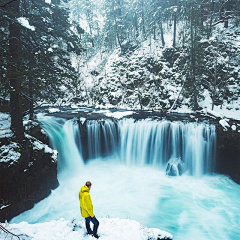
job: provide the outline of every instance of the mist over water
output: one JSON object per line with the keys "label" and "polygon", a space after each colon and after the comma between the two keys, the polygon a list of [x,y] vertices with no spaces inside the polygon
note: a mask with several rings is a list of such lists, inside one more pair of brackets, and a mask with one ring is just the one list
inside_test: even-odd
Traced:
{"label": "mist over water", "polygon": [[[239,239],[240,229],[239,207],[240,191],[240,186],[223,175],[210,174],[214,167],[215,127],[202,124],[189,124],[164,122],[123,120],[119,122],[118,126],[112,122],[101,123],[94,121],[88,123],[88,145],[91,145],[88,151],[89,160],[85,164],[81,154],[84,150],[81,145],[78,124],[73,120],[68,121],[39,115],[39,120],[43,123],[43,127],[50,137],[52,146],[59,151],[58,174],[60,186],[47,198],[35,205],[33,209],[25,212],[14,218],[12,222],[26,221],[30,223],[35,223],[56,220],[62,217],[66,219],[81,219],[79,206],[78,193],[81,186],[88,180],[92,181],[91,195],[94,207],[94,213],[98,218],[107,216],[111,217],[128,218],[138,221],[146,227],[155,227],[168,231],[174,235],[174,239],[217,239],[232,240]],[[180,177],[170,177],[165,175],[166,162],[173,157],[180,157],[187,165],[187,172]],[[104,151],[108,156],[103,157],[103,144],[106,140]],[[101,132],[105,137],[101,138],[102,144],[99,143]],[[98,127],[102,124],[103,128]]]}

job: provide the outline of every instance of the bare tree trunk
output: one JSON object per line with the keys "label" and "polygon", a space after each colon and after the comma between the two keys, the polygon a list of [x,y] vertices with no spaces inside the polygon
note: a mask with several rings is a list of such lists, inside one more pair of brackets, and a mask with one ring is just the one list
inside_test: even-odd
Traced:
{"label": "bare tree trunk", "polygon": [[172,111],[176,104],[183,90],[186,79],[187,78],[185,78],[182,85],[181,89],[178,95],[170,109],[169,108],[168,113],[170,113]]}
{"label": "bare tree trunk", "polygon": [[224,27],[227,28],[228,28],[229,22],[228,21],[228,17],[230,14],[230,0],[228,0],[225,4],[226,8],[225,6],[225,16]]}
{"label": "bare tree trunk", "polygon": [[161,36],[162,46],[165,46],[164,35],[162,23],[162,20],[160,20],[160,28]]}
{"label": "bare tree trunk", "polygon": [[217,79],[217,57],[215,58],[214,71],[214,83],[212,97],[212,110],[214,109],[214,105],[216,96]]}
{"label": "bare tree trunk", "polygon": [[144,6],[144,0],[142,0],[141,3],[141,10],[142,22],[143,32],[144,38],[146,33],[145,25],[145,21]]}
{"label": "bare tree trunk", "polygon": [[92,47],[94,47],[93,35],[92,30],[92,25],[91,24],[92,20],[91,13],[87,10],[86,14],[89,27],[91,39]]}
{"label": "bare tree trunk", "polygon": [[194,111],[195,110],[198,108],[197,94],[196,81],[196,60],[195,56],[196,56],[195,52],[196,38],[195,33],[193,27],[193,9],[191,9],[191,30],[190,28],[191,32],[191,70],[192,72],[191,83],[193,91]]}
{"label": "bare tree trunk", "polygon": [[117,18],[122,19],[121,5],[121,1],[118,0],[117,5],[118,3],[118,16],[115,15],[114,18],[115,24],[115,28],[117,41],[121,49],[122,48],[121,39],[121,35],[119,34],[122,34],[122,27],[119,27],[117,23],[117,21],[118,23]]}
{"label": "bare tree trunk", "polygon": [[135,33],[135,37],[136,39],[139,35],[138,26],[138,20],[135,12],[134,19],[134,23]]}
{"label": "bare tree trunk", "polygon": [[156,26],[154,26],[153,33],[154,40],[156,40]]}
{"label": "bare tree trunk", "polygon": [[117,30],[116,36],[117,34],[117,40],[120,47],[121,49],[122,47],[122,46],[120,38],[118,31]]}
{"label": "bare tree trunk", "polygon": [[34,112],[33,101],[33,83],[31,77],[29,79],[29,95],[30,99],[29,108],[30,109],[29,118],[31,120],[33,120],[34,116]]}
{"label": "bare tree trunk", "polygon": [[173,47],[177,46],[176,45],[176,28],[177,18],[177,14],[178,13],[174,12],[174,25],[173,38]]}
{"label": "bare tree trunk", "polygon": [[213,16],[214,12],[215,1],[213,0],[211,2],[211,13],[209,14],[211,14],[209,27],[207,35],[207,39],[209,39],[211,37],[212,31]]}
{"label": "bare tree trunk", "polygon": [[[20,93],[21,89],[21,80],[19,72],[19,65],[21,50],[20,35],[20,31],[19,24],[17,23],[11,22],[9,28],[9,51],[12,63],[13,64],[10,64],[15,66],[11,69],[10,78],[10,85],[11,89],[10,94],[10,104],[11,124],[11,128],[18,142],[22,142],[22,141],[24,137],[24,131],[22,117],[22,106]],[[18,16],[19,14],[19,9],[20,1],[12,1],[10,4],[13,13]]]}

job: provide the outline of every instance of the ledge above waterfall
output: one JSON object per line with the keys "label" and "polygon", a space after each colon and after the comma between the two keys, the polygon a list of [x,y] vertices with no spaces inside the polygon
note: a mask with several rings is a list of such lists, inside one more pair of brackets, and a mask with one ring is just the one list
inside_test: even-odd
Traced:
{"label": "ledge above waterfall", "polygon": [[74,108],[67,106],[53,106],[55,107],[48,106],[44,106],[37,109],[35,113],[44,113],[48,115],[65,119],[71,119],[76,118],[78,119],[83,118],[87,120],[110,119],[133,118],[137,120],[142,119],[150,118],[155,119],[166,119],[172,121],[200,122],[214,123],[217,124],[219,119],[216,117],[209,116],[209,115],[202,111],[194,112],[188,113],[190,112],[182,113],[170,113],[164,112],[143,110],[143,111],[139,110],[121,109],[110,109],[108,108],[104,109],[100,109],[85,107],[78,107]]}
{"label": "ledge above waterfall", "polygon": [[[86,234],[85,224],[84,220],[81,221],[60,219],[60,220],[42,223],[33,224],[29,224],[26,222],[22,222],[18,224],[9,224],[6,228],[13,233],[19,235],[24,235],[24,239],[27,240],[33,239],[38,240],[60,240],[67,239],[76,240],[80,239],[85,240],[96,239]],[[101,218],[99,220],[100,224],[98,232],[101,240],[111,240],[115,239],[120,240],[143,240],[150,239],[152,240],[173,239],[172,235],[166,232],[156,228],[146,228],[136,221],[127,219],[109,218]],[[0,237],[4,236],[2,232],[0,232]]]}

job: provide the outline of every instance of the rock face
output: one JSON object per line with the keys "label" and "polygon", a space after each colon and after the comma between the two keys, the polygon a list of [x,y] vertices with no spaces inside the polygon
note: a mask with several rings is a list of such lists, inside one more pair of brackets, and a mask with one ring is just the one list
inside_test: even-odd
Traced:
{"label": "rock face", "polygon": [[57,153],[47,146],[38,140],[39,139],[47,141],[47,137],[43,133],[39,125],[35,123],[30,127],[27,125],[28,133],[32,135],[26,134],[26,138],[22,144],[15,143],[11,138],[0,138],[0,197],[0,222],[4,222],[5,220],[9,220],[13,217],[33,207],[34,204],[46,197],[50,194],[51,190],[58,186],[57,173]]}
{"label": "rock face", "polygon": [[240,133],[237,131],[230,129],[229,128],[226,132],[222,127],[218,127],[217,130],[217,162],[216,167],[217,167],[216,171],[219,173],[228,175],[236,182],[240,184]]}
{"label": "rock face", "polygon": [[184,173],[185,169],[184,164],[181,160],[182,159],[176,158],[172,158],[174,159],[170,159],[167,165],[166,171],[166,175],[171,176],[180,176]]}

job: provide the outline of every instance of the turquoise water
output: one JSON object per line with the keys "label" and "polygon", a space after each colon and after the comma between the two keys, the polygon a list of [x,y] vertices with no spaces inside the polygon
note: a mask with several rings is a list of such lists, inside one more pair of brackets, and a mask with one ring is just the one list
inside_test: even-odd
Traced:
{"label": "turquoise water", "polygon": [[198,179],[192,176],[170,177],[166,176],[163,171],[147,167],[128,167],[110,159],[106,160],[93,160],[82,169],[78,176],[69,176],[69,179],[61,182],[59,188],[53,191],[51,196],[37,204],[33,209],[22,214],[14,218],[12,222],[17,222],[26,221],[30,223],[44,222],[58,219],[62,217],[68,219],[81,219],[79,209],[78,192],[80,188],[87,180],[91,180],[93,184],[91,194],[94,207],[94,212],[97,217],[111,217],[128,218],[136,220],[147,227],[155,227],[169,232],[174,235],[174,239],[211,239],[238,240],[240,232],[240,217],[239,219],[240,207],[239,203],[240,195],[240,186],[231,181],[226,177],[221,175],[207,176]]}
{"label": "turquoise water", "polygon": [[[61,185],[47,198],[35,205],[33,209],[25,212],[10,221],[16,223],[23,221],[34,223],[56,220],[62,217],[66,219],[81,219],[79,208],[78,192],[80,188],[89,179],[93,184],[91,192],[95,215],[99,218],[104,217],[111,217],[128,218],[139,221],[143,225],[147,227],[155,227],[170,232],[175,239],[184,240],[222,240],[238,240],[240,235],[240,186],[232,181],[227,176],[212,174],[197,174],[193,176],[188,170],[184,175],[176,177],[165,176],[165,169],[160,165],[144,163],[149,162],[147,153],[144,161],[139,164],[127,164],[123,159],[123,153],[119,156],[115,153],[106,158],[99,157],[93,159],[86,164],[83,163],[80,147],[76,145],[76,139],[78,132],[78,128],[74,122],[46,118],[42,116],[41,120],[44,124],[45,129],[51,137],[53,146],[59,151],[59,169],[58,178]],[[199,143],[195,137],[202,138],[201,132],[204,126],[189,126],[188,133],[194,137],[196,148]],[[196,172],[202,171],[201,159],[198,159],[200,168],[196,168]],[[137,145],[131,146],[136,154],[132,157],[137,156]],[[131,156],[131,149],[127,149],[127,157]],[[136,136],[142,147],[139,151],[141,152],[144,145]],[[191,145],[192,151],[199,152]],[[142,136],[146,139],[146,131]],[[204,153],[201,157],[204,161]],[[151,129],[147,124],[147,129]]]}

